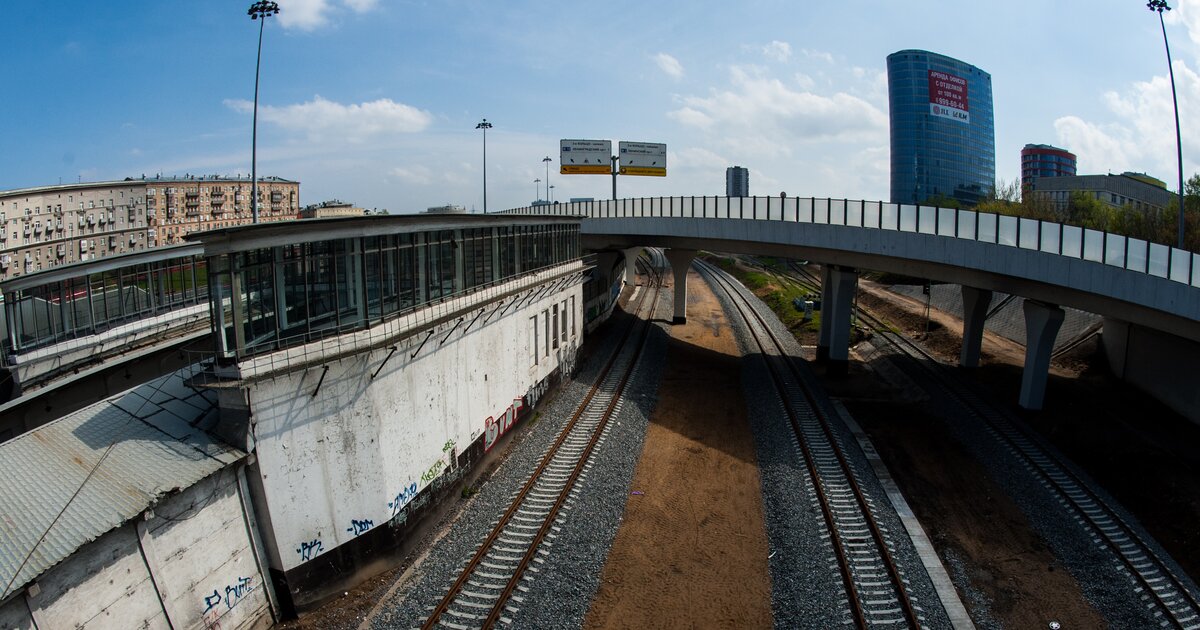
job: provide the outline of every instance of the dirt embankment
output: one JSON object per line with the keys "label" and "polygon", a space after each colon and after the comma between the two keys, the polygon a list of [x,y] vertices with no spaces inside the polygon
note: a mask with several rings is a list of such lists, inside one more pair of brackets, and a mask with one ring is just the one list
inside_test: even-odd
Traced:
{"label": "dirt embankment", "polygon": [[585,623],[585,628],[714,627],[768,628],[772,625],[768,551],[755,453],[740,385],[740,354],[718,300],[694,271],[689,275],[688,324],[673,327],[667,364],[622,523],[604,569],[600,586]]}

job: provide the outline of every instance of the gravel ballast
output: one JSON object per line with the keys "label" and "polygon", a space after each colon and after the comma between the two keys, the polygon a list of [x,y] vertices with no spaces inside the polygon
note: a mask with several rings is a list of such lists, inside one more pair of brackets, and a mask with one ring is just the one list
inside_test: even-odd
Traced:
{"label": "gravel ballast", "polygon": [[[841,626],[848,620],[842,587],[824,523],[797,443],[763,361],[740,318],[731,314],[738,339],[747,355],[743,373],[743,383],[756,442],[772,557],[770,562],[776,628]],[[875,515],[889,535],[893,556],[908,584],[910,596],[920,608],[924,626],[933,629],[952,627],[920,560],[899,519],[853,437],[843,423],[833,423],[839,442],[844,446],[858,481],[873,503]],[[759,299],[735,281],[735,287],[752,302],[793,357],[802,357],[801,346]],[[819,403],[833,417],[837,416],[819,384],[801,361],[801,371],[806,374],[806,385],[815,392]],[[717,292],[727,313],[736,312],[725,292]]]}

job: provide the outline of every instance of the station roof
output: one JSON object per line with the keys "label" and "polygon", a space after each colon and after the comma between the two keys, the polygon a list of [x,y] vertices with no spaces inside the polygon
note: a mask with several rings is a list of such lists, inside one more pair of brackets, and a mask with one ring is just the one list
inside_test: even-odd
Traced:
{"label": "station roof", "polygon": [[369,236],[470,228],[500,227],[518,225],[579,224],[583,216],[569,216],[494,214],[436,214],[425,213],[404,215],[378,215],[284,221],[234,226],[190,234],[185,237],[188,241],[202,243],[206,256],[300,243]]}
{"label": "station roof", "polygon": [[146,263],[193,255],[199,255],[204,252],[198,244],[183,244],[159,246],[133,252],[113,255],[86,261],[80,261],[16,277],[0,283],[0,292],[6,293],[10,291],[19,290],[83,276]]}
{"label": "station roof", "polygon": [[216,420],[215,393],[196,391],[183,384],[191,369],[185,368],[87,407],[0,444],[0,603],[87,543],[134,518],[163,499],[244,458],[246,454],[215,439],[201,428]]}

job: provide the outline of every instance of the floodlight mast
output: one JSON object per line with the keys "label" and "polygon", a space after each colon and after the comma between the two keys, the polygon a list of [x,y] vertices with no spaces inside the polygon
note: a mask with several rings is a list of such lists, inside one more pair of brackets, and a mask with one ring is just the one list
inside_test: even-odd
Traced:
{"label": "floodlight mast", "polygon": [[260,0],[250,6],[248,13],[252,20],[260,20],[260,29],[257,52],[252,124],[252,188],[251,192],[252,218],[252,223],[259,223],[259,217],[256,164],[257,110],[261,61],[262,40],[266,17],[278,14],[280,10],[276,2],[269,0]]}
{"label": "floodlight mast", "polygon": [[486,175],[487,171],[486,164],[486,132],[494,126],[484,118],[481,122],[477,124],[475,128],[483,131],[483,197],[484,213],[487,214],[487,198]]}
{"label": "floodlight mast", "polygon": [[1178,191],[1179,198],[1177,248],[1185,249],[1185,217],[1182,150],[1179,110],[1174,77],[1167,35],[1165,29],[1165,22],[1162,15],[1164,11],[1170,11],[1171,9],[1166,0],[1149,0],[1146,7],[1153,12],[1157,12],[1160,19],[1168,63],[1169,75],[1171,83],[1174,109],[1177,141]]}

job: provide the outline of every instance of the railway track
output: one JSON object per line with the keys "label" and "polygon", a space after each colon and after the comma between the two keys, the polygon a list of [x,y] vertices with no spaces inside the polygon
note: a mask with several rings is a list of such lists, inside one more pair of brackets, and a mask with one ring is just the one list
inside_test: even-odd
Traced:
{"label": "railway track", "polygon": [[657,308],[662,277],[654,265],[661,262],[661,252],[651,251],[651,263],[638,262],[647,272],[648,284],[637,288],[636,314],[594,385],[493,528],[466,563],[457,579],[437,604],[431,607],[423,628],[445,627],[458,629],[493,628],[499,623],[512,623],[510,615],[518,611],[527,587],[521,582],[532,580],[543,560],[550,552],[555,533],[564,522],[562,512],[605,431],[609,420],[619,412],[623,400],[622,395],[635,369]]}
{"label": "railway track", "polygon": [[[1130,523],[1094,489],[1092,482],[1080,476],[1021,421],[987,400],[951,371],[949,367],[913,341],[898,333],[877,314],[860,308],[859,316],[879,336],[906,358],[910,376],[915,372],[923,376],[926,383],[935,387],[958,405],[962,411],[978,419],[989,433],[996,439],[1067,508],[1088,531],[1094,543],[1112,555],[1121,572],[1127,576],[1135,593],[1159,621],[1161,626],[1190,630],[1200,629],[1200,601],[1186,582],[1179,577]],[[814,278],[805,270],[792,268],[802,279],[791,279],[802,286],[815,287]]]}
{"label": "railway track", "polygon": [[923,615],[894,559],[894,546],[875,513],[871,498],[867,496],[833,426],[838,421],[819,403],[793,358],[754,303],[747,298],[739,284],[714,266],[697,259],[694,264],[713,287],[725,292],[734,305],[762,356],[791,426],[817,497],[844,588],[846,621],[860,628],[918,628],[922,626]]}

